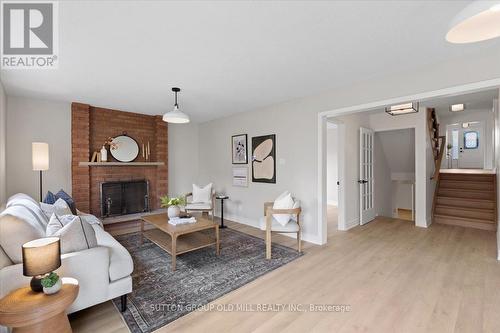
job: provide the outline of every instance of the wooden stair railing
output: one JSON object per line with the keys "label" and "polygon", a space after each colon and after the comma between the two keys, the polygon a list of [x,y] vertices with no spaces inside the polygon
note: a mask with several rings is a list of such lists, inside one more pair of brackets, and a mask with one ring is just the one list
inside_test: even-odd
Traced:
{"label": "wooden stair railing", "polygon": [[445,147],[445,136],[439,136],[439,124],[437,120],[435,108],[427,108],[427,118],[428,130],[431,142],[434,158],[435,169],[434,173],[431,178],[433,180],[438,181],[441,166],[441,162],[444,154]]}
{"label": "wooden stair railing", "polygon": [[435,169],[431,179],[435,181],[435,188],[433,196],[432,207],[432,216],[433,220],[436,206],[437,198],[439,187],[439,179],[441,166],[445,148],[445,136],[439,136],[439,124],[437,120],[436,112],[434,108],[427,108],[427,118],[428,130],[431,142],[433,152]]}

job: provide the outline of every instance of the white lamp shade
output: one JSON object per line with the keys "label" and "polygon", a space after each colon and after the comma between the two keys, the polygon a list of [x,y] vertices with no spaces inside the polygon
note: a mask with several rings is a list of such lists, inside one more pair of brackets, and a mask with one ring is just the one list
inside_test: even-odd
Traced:
{"label": "white lamp shade", "polygon": [[33,142],[32,145],[32,160],[33,170],[36,171],[44,171],[49,169],[49,146],[47,143],[37,142]]}
{"label": "white lamp shade", "polygon": [[500,0],[494,1],[474,1],[463,9],[454,19],[446,36],[448,42],[461,44],[464,43],[470,43],[482,41],[498,37],[500,36]]}
{"label": "white lamp shade", "polygon": [[171,123],[189,123],[190,119],[188,115],[179,110],[179,109],[176,105],[173,110],[164,114],[162,119],[166,122]]}

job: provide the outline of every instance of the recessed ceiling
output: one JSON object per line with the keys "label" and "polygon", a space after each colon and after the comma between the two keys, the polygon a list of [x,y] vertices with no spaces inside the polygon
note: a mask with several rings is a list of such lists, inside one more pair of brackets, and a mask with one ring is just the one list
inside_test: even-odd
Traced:
{"label": "recessed ceiling", "polygon": [[9,70],[0,72],[8,95],[28,96],[53,100],[76,101],[129,111],[158,115],[172,109],[173,99],[170,89],[175,86],[182,88],[179,100],[181,108],[195,121],[201,122],[297,98],[318,94],[331,89],[402,71],[416,70],[426,65],[464,56],[499,51],[499,39],[471,45],[451,45],[444,40],[449,22],[469,1],[220,1],[121,1],[61,1],[59,5],[59,70]]}

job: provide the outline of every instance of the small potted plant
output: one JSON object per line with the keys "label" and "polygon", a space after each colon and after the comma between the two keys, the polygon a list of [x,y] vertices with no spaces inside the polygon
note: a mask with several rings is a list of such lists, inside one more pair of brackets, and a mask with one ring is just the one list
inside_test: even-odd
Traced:
{"label": "small potted plant", "polygon": [[180,207],[178,206],[184,206],[186,203],[185,196],[175,197],[162,196],[161,198],[160,196],[161,203],[161,207],[167,207],[168,209],[167,213],[169,218],[171,219],[172,218],[179,217],[180,213]]}
{"label": "small potted plant", "polygon": [[43,287],[43,292],[48,295],[54,294],[58,292],[61,288],[62,286],[62,282],[60,278],[56,273],[52,272],[51,273],[41,279],[41,283]]}

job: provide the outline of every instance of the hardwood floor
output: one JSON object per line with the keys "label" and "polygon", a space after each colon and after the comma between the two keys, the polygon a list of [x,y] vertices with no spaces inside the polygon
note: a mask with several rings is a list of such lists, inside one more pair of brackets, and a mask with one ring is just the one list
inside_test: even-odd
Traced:
{"label": "hardwood floor", "polygon": [[[161,328],[156,332],[275,332],[279,331],[298,332],[500,332],[500,265],[496,260],[496,236],[494,232],[436,224],[427,229],[418,228],[406,221],[386,218],[379,218],[369,224],[343,232],[336,231],[329,223],[328,244],[322,247],[304,243],[304,256],[216,300],[214,304],[305,304],[345,304],[351,307],[351,312],[193,312]],[[73,315],[71,323],[75,333],[88,332],[126,332],[116,309],[109,302]],[[263,236],[263,232],[251,227],[228,222],[230,227],[255,235]],[[296,240],[279,235],[272,240],[293,247]]]}

